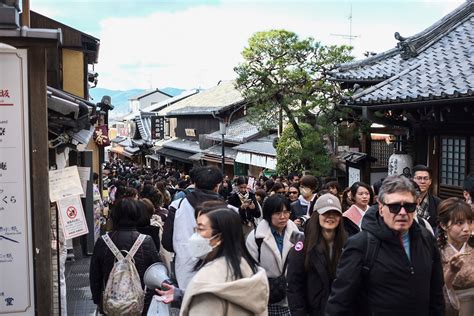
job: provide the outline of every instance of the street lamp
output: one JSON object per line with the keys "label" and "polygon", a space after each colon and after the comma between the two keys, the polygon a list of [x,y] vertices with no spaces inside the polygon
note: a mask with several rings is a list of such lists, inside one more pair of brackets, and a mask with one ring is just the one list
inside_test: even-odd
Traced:
{"label": "street lamp", "polygon": [[221,141],[222,153],[222,173],[224,177],[225,175],[225,148],[224,144],[225,142],[224,140],[226,132],[226,125],[225,121],[221,120],[223,121],[219,121],[219,130],[222,137]]}

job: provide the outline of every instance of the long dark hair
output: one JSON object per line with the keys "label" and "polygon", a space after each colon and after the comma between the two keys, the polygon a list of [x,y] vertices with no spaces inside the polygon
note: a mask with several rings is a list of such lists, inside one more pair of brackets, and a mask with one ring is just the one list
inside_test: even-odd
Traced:
{"label": "long dark hair", "polygon": [[123,198],[115,205],[111,214],[111,217],[113,224],[114,231],[121,228],[132,228],[136,227],[137,223],[139,220],[141,215],[140,206],[137,201],[132,198]]}
{"label": "long dark hair", "polygon": [[209,219],[211,226],[213,236],[219,234],[220,236],[220,244],[214,259],[224,256],[229,270],[236,279],[242,278],[243,276],[240,266],[242,258],[247,261],[253,272],[256,273],[258,265],[248,251],[246,247],[243,235],[240,216],[233,211],[227,208],[221,208],[205,213],[200,213],[206,215]]}
{"label": "long dark hair", "polygon": [[331,278],[334,278],[336,273],[336,268],[342,252],[342,249],[347,239],[347,234],[344,227],[341,214],[340,221],[335,233],[333,244],[333,254],[332,261],[329,255],[329,246],[322,234],[322,228],[319,221],[319,213],[314,211],[305,227],[304,253],[305,259],[305,270],[309,272],[312,268],[309,253],[316,247],[321,247],[329,265],[328,266]]}
{"label": "long dark hair", "polygon": [[[437,241],[439,249],[444,249],[447,244],[447,238],[445,230],[441,227],[443,226],[447,227],[450,222],[453,223],[457,222],[459,220],[463,220],[472,221],[473,217],[471,206],[461,199],[456,197],[452,197],[442,201],[438,206],[438,232]],[[472,237],[467,241],[472,248],[474,245],[474,241]]]}

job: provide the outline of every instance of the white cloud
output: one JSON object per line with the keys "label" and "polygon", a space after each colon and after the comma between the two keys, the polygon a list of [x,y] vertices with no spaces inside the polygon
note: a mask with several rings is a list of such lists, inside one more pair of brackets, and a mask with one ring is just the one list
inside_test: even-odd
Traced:
{"label": "white cloud", "polygon": [[[340,9],[329,14],[314,3],[305,1],[292,4],[268,1],[258,4],[242,1],[235,1],[228,1],[218,6],[195,6],[182,11],[170,12],[155,12],[145,17],[113,18],[102,20],[100,33],[101,45],[99,63],[96,68],[100,75],[99,83],[101,87],[118,89],[141,88],[172,86],[182,88],[208,87],[213,86],[220,80],[231,79],[235,76],[233,69],[241,59],[240,54],[252,34],[257,31],[281,28],[296,32],[302,37],[312,36],[326,44],[348,44],[347,40],[330,34],[347,34],[349,30],[349,2],[344,2]],[[354,13],[353,26],[353,35],[362,35],[353,42],[355,46],[355,54],[359,59],[366,50],[380,52],[394,47],[396,43],[393,35],[396,30],[405,36],[414,35],[429,26],[398,20],[372,20]],[[455,7],[462,1],[449,2]]]}

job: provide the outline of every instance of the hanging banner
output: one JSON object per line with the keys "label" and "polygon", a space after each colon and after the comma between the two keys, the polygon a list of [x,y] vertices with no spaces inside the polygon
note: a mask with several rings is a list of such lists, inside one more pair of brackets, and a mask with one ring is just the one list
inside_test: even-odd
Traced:
{"label": "hanging banner", "polygon": [[82,206],[81,199],[79,195],[65,198],[57,201],[58,211],[60,221],[62,225],[64,237],[66,240],[74,238],[88,233],[88,229],[86,220]]}
{"label": "hanging banner", "polygon": [[13,47],[0,43],[0,315],[34,315],[34,289],[30,191],[28,103],[27,50],[18,50]]}

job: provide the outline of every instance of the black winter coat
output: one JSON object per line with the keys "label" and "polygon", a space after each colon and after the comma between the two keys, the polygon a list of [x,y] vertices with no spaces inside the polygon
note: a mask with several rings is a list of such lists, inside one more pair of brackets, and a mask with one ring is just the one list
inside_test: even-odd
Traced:
{"label": "black winter coat", "polygon": [[[90,287],[92,294],[92,298],[102,311],[102,294],[105,288],[110,273],[113,267],[115,261],[115,257],[101,237],[95,244],[91,259],[89,275]],[[141,279],[142,285],[144,287],[143,277],[147,268],[154,263],[159,261],[158,253],[153,240],[150,236],[146,236],[142,244],[135,254],[134,258],[136,267]],[[132,246],[140,234],[134,227],[129,229],[122,229],[109,233],[110,237],[119,250],[130,250]],[[145,298],[145,305],[144,314],[146,315],[153,293],[152,291],[147,291]]]}
{"label": "black winter coat", "polygon": [[250,192],[249,193],[249,199],[252,200],[253,204],[255,205],[255,209],[246,208],[242,208],[242,203],[239,197],[238,193],[234,192],[234,193],[230,195],[227,202],[231,205],[238,208],[242,223],[246,224],[250,222],[254,227],[256,226],[255,221],[255,219],[260,217],[261,213],[254,193]]}
{"label": "black winter coat", "polygon": [[[346,244],[340,260],[330,296],[326,306],[326,315],[406,315],[427,316],[444,315],[444,299],[442,290],[444,283],[439,251],[432,236],[422,237],[421,227],[414,221],[409,230],[411,261],[406,254],[398,233],[388,228],[379,214],[377,207],[373,207],[366,212],[363,219],[361,232],[349,238]],[[362,269],[367,247],[367,230],[381,241],[378,254],[370,271],[364,276]]]}
{"label": "black winter coat", "polygon": [[317,246],[308,253],[313,268],[306,272],[305,263],[304,249],[297,251],[293,248],[289,254],[288,261],[287,279],[288,283],[287,292],[287,296],[290,310],[292,316],[304,316],[308,315],[315,316],[324,315],[325,306],[329,296],[333,279],[330,275],[327,258],[320,246]]}
{"label": "black winter coat", "polygon": [[302,216],[307,215],[311,216],[312,212],[313,214],[314,205],[317,199],[317,195],[316,197],[315,195],[309,205],[306,206],[301,204],[301,202],[299,199],[295,201],[290,204],[290,209],[291,213],[290,218],[293,221]]}
{"label": "black winter coat", "polygon": [[441,199],[434,195],[430,193],[428,193],[428,197],[427,195],[429,205],[428,206],[429,216],[430,217],[425,219],[429,222],[433,229],[436,227],[437,223],[438,213],[438,209],[437,211],[438,206],[441,201]]}

